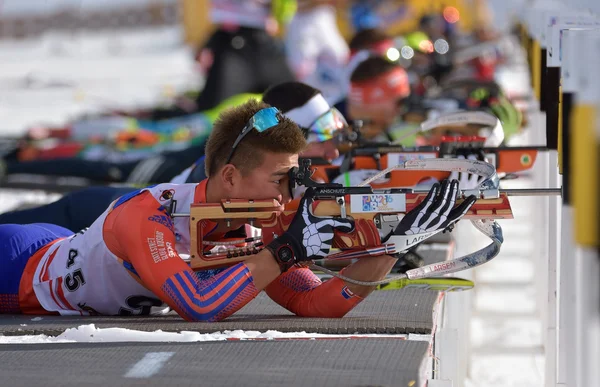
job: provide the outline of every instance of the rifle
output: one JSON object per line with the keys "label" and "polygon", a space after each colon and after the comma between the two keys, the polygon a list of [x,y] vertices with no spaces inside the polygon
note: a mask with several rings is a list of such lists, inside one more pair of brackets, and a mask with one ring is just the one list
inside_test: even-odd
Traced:
{"label": "rifle", "polygon": [[[510,147],[505,146],[495,147],[484,147],[485,138],[471,135],[455,136],[444,136],[439,146],[406,147],[392,143],[381,143],[367,142],[360,136],[360,128],[363,124],[359,121],[354,123],[350,131],[346,131],[339,133],[336,139],[337,144],[353,144],[347,150],[344,160],[341,165],[333,165],[321,159],[311,159],[312,165],[319,166],[315,176],[326,181],[331,181],[336,176],[352,170],[368,169],[373,170],[379,170],[396,165],[408,160],[442,158],[455,158],[461,155],[477,154],[492,164],[498,173],[512,174],[530,169],[533,165],[539,152],[549,150],[544,146]],[[488,127],[499,124],[497,118],[490,114],[483,112],[458,112],[445,115],[422,123],[419,132],[437,129],[459,131],[470,125],[475,128]],[[398,171],[386,176],[385,182],[372,182],[374,188],[413,186],[431,178],[439,180],[448,178],[450,173],[443,171],[431,171],[422,170],[418,171],[402,172]]]}
{"label": "rifle", "polygon": [[[354,148],[347,153],[342,165],[334,165],[322,159],[310,158],[311,163],[315,168],[318,177],[326,181],[332,180],[331,177],[351,171],[363,169],[380,170],[411,160],[417,160],[443,158],[455,158],[460,155],[479,154],[495,167],[498,173],[512,174],[530,169],[536,161],[538,152],[547,150],[546,146],[514,147],[501,146],[497,147],[483,147],[483,137],[469,136],[445,137],[439,147],[430,146],[412,147],[406,147],[399,145],[375,144]],[[446,171],[398,171],[390,174],[384,182],[372,182],[373,188],[381,188],[407,186],[414,186],[425,180],[434,178],[440,181],[449,177],[450,173]]]}
{"label": "rifle", "polygon": [[[425,199],[427,192],[401,188],[377,190],[367,186],[359,187],[344,187],[338,184],[318,183],[311,179],[310,161],[305,160],[300,167],[290,171],[291,183],[314,188],[313,213],[318,216],[331,216],[352,217],[355,222],[355,230],[349,233],[336,232],[332,245],[340,251],[327,256],[327,259],[350,259],[397,253],[403,251],[444,230],[439,230],[426,234],[417,234],[409,240],[402,239],[402,245],[395,240],[394,231],[405,213],[409,212]],[[193,269],[205,269],[233,265],[260,251],[263,245],[267,244],[286,230],[295,215],[294,211],[276,212],[278,207],[274,200],[249,200],[227,199],[217,203],[192,204],[188,213],[176,213],[176,201],[172,202],[169,211],[172,217],[189,217],[191,241],[190,254],[190,264]],[[318,268],[328,274],[336,275],[350,282],[366,285],[378,285],[402,278],[415,279],[455,272],[483,264],[496,257],[503,241],[502,231],[495,219],[513,219],[508,195],[528,194],[515,190],[506,193],[498,189],[498,180],[493,166],[481,161],[432,159],[407,161],[399,167],[410,169],[452,170],[475,173],[486,177],[478,190],[462,191],[459,201],[474,193],[479,198],[464,218],[471,220],[475,227],[491,239],[492,243],[481,250],[463,257],[410,270],[405,274],[374,283],[364,283],[343,277],[324,268]],[[217,242],[203,240],[207,220],[224,222],[230,225],[232,220],[242,220],[262,228],[262,236],[228,243],[228,246],[256,242],[250,246],[235,246],[231,248],[206,250],[206,246],[215,246]]]}
{"label": "rifle", "polygon": [[[437,158],[455,158],[460,155],[479,154],[495,167],[497,172],[504,173],[514,173],[526,170],[532,167],[537,157],[538,152],[549,150],[544,146],[533,146],[511,147],[506,146],[492,147],[483,147],[485,138],[477,136],[447,136],[442,138],[442,142],[439,147],[427,146],[410,148],[401,146],[368,146],[352,149],[349,154],[354,160],[355,169],[381,169],[407,160]],[[351,168],[343,163],[340,171],[345,172]],[[442,179],[448,177],[442,175]],[[376,160],[380,160],[379,165]]]}

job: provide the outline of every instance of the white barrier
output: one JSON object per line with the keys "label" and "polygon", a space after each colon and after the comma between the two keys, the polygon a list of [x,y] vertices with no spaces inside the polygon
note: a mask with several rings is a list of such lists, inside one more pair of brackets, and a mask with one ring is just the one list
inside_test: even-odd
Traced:
{"label": "white barrier", "polygon": [[[546,209],[548,224],[548,283],[539,285],[539,290],[549,295],[544,313],[546,369],[545,386],[595,386],[600,384],[600,263],[597,249],[580,245],[575,242],[581,236],[573,232],[574,222],[574,210],[569,203],[560,207],[556,200],[550,199],[541,206]],[[562,8],[554,2],[537,1],[525,16],[525,23],[532,38],[540,42],[540,47],[547,49],[547,66],[552,67],[561,67],[563,93],[574,93],[576,105],[589,106],[600,105],[600,82],[597,76],[597,64],[600,60],[600,20],[588,11],[593,7],[586,7],[579,10],[571,6]],[[561,183],[561,178],[555,173],[556,153],[551,152],[548,159],[549,172],[546,183],[553,187]],[[591,165],[589,173],[598,175],[597,165]],[[582,189],[569,182],[569,189]],[[568,132],[583,129],[579,127],[570,127]],[[597,1],[589,4],[599,8]],[[596,196],[588,200],[599,200]]]}

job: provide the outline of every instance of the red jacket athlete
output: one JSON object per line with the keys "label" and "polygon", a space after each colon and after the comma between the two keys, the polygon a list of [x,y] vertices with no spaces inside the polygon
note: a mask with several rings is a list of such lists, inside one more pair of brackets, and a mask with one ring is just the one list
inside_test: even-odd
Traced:
{"label": "red jacket athlete", "polygon": [[[216,321],[224,319],[245,305],[263,289],[279,304],[298,315],[322,317],[342,317],[374,288],[348,284],[338,278],[322,283],[309,269],[293,266],[298,262],[329,253],[334,228],[349,232],[353,226],[347,219],[318,218],[304,211],[311,203],[311,198],[304,198],[290,228],[261,252],[234,266],[198,276],[179,256],[190,251],[189,218],[172,218],[165,212],[171,200],[177,200],[178,208],[185,208],[194,202],[217,202],[225,198],[258,199],[276,199],[282,206],[291,200],[286,173],[297,164],[297,155],[305,145],[304,137],[295,124],[267,105],[252,101],[221,114],[207,145],[206,169],[209,178],[198,184],[162,184],[126,195],[115,201],[89,228],[74,235],[53,225],[0,225],[0,312],[38,314],[42,313],[124,315],[165,313],[170,307],[189,321]],[[395,257],[383,256],[359,261],[345,269],[345,276],[365,281],[382,279],[394,265]],[[229,230],[239,228],[241,224],[226,225],[214,223],[203,228],[211,231],[204,238],[218,240]],[[318,230],[318,238],[312,238],[306,248],[301,241],[309,228]]]}

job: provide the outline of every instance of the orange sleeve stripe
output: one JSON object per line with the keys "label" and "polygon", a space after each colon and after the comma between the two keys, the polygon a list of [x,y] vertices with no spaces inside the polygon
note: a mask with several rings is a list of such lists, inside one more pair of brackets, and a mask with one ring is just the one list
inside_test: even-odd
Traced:
{"label": "orange sleeve stripe", "polygon": [[[236,305],[243,306],[258,294],[253,284],[251,275],[245,264],[242,263],[226,270],[214,277],[212,285],[216,283],[223,293],[215,293],[210,297],[206,297],[198,288],[206,287],[189,273],[178,273],[166,281],[162,288],[177,304],[188,319],[206,321],[214,321],[224,318],[237,310],[231,310],[230,305]],[[194,283],[193,288],[188,285]],[[228,313],[224,315],[225,308]],[[187,276],[187,282],[183,278]],[[221,286],[222,282],[226,286]]]}
{"label": "orange sleeve stripe", "polygon": [[[216,305],[222,304],[222,302],[240,289],[241,285],[244,285],[244,280],[251,280],[251,278],[245,270],[241,271],[237,270],[231,273],[225,272],[215,276],[215,280],[211,281],[213,283],[219,283],[220,292],[210,292],[211,296],[200,293],[197,291],[201,285],[198,281],[195,287],[182,287],[181,289],[187,298],[192,304],[200,307],[200,309],[208,308],[212,309]],[[177,274],[175,277],[178,283],[182,285],[181,277],[189,277],[186,275]],[[213,288],[209,284],[208,288]]]}
{"label": "orange sleeve stripe", "polygon": [[[189,276],[180,276],[179,278],[181,281],[182,286],[188,289],[198,289],[203,291],[201,295],[197,293],[193,295],[193,300],[201,301],[207,298],[211,299],[214,297],[219,295],[223,289],[225,287],[229,285],[226,281],[205,281],[205,284],[201,283],[194,277],[190,278]],[[232,278],[237,278],[244,270],[244,266],[240,266],[234,271],[227,275],[227,277]],[[208,292],[204,291],[208,288],[210,289]],[[212,285],[216,282],[216,286]],[[234,266],[235,269],[237,266]],[[213,277],[216,278],[217,276]]]}

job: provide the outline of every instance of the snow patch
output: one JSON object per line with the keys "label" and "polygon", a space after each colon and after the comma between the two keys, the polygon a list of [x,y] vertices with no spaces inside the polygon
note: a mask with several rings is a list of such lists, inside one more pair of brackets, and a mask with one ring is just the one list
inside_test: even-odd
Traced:
{"label": "snow patch", "polygon": [[[269,330],[265,332],[240,330],[217,332],[206,334],[191,331],[171,332],[166,332],[159,330],[153,332],[139,331],[122,328],[98,328],[93,324],[79,326],[75,328],[70,328],[56,337],[43,335],[9,336],[0,336],[0,344],[31,344],[84,342],[88,343],[101,342],[207,342],[233,340],[264,340],[287,339],[356,338],[389,338],[404,339],[409,338],[407,335],[396,335],[366,334],[345,335],[323,334],[300,332],[282,332]],[[411,340],[429,341],[429,335],[410,335]]]}

